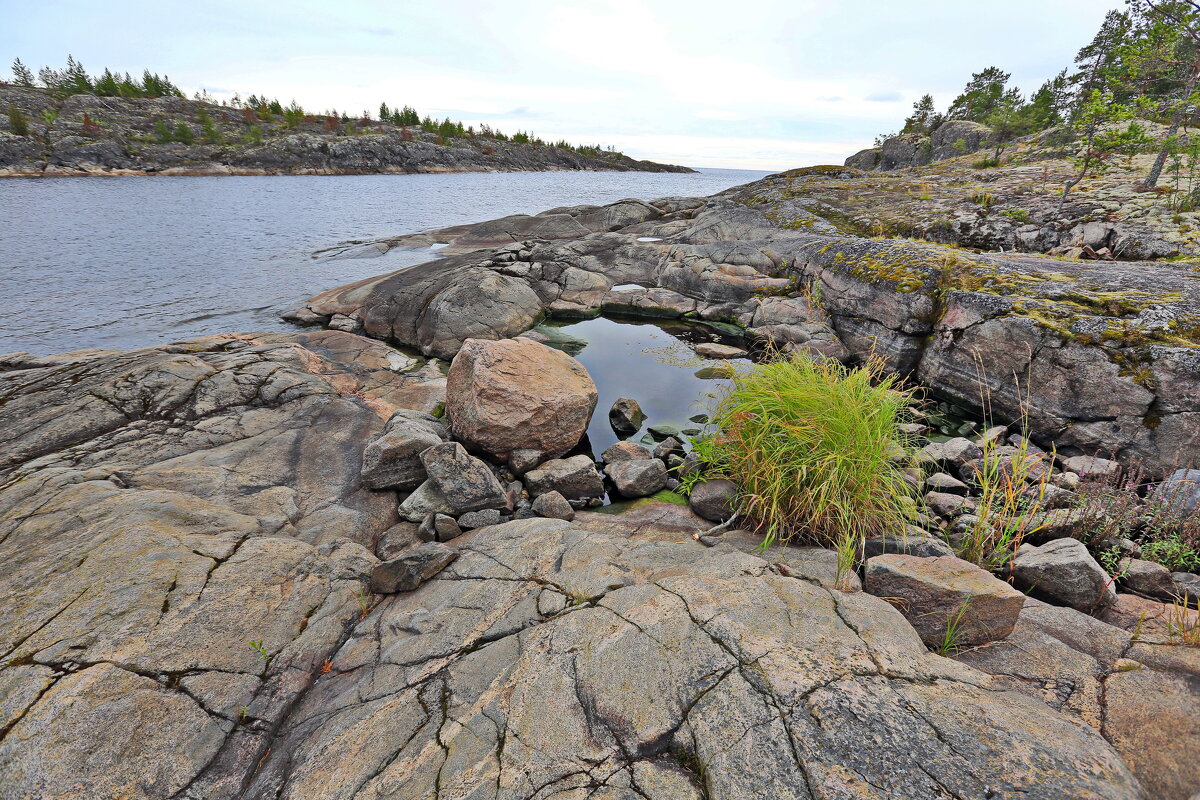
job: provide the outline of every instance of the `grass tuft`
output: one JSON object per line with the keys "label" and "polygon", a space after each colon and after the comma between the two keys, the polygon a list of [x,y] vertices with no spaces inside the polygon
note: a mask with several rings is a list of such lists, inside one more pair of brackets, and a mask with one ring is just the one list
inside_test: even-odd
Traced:
{"label": "grass tuft", "polygon": [[860,554],[863,540],[873,535],[903,533],[908,512],[915,506],[914,491],[905,480],[899,463],[910,449],[896,425],[908,419],[912,391],[900,389],[897,377],[887,374],[879,359],[854,369],[797,354],[791,358],[766,362],[735,376],[712,416],[719,432],[706,443],[705,460],[740,487],[740,513],[757,523],[765,535],[764,546],[795,537],[839,551],[839,575],[847,574]]}

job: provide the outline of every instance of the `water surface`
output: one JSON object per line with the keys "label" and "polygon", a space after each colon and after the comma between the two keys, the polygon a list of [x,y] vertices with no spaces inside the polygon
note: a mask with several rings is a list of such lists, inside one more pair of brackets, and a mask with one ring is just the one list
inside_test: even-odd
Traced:
{"label": "water surface", "polygon": [[705,170],[697,174],[588,172],[478,173],[427,175],[0,179],[0,289],[6,305],[0,317],[0,353],[22,350],[43,354],[86,348],[127,348],[219,332],[288,329],[277,314],[321,290],[430,259],[430,250],[395,249],[379,259],[315,260],[311,253],[341,242],[367,240],[573,204],[601,204],[628,197],[647,199],[671,195],[702,196],[757,179],[766,173],[736,170]]}

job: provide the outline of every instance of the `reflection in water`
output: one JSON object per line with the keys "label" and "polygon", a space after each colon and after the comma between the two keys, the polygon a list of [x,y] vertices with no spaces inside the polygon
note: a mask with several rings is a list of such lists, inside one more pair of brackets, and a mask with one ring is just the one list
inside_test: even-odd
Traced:
{"label": "reflection in water", "polygon": [[[617,398],[630,397],[637,401],[647,416],[644,427],[630,438],[639,441],[651,426],[670,424],[686,430],[697,425],[688,418],[708,411],[713,397],[726,381],[697,375],[711,369],[726,370],[735,365],[749,363],[746,359],[715,361],[697,356],[688,343],[715,342],[738,344],[737,340],[698,325],[675,322],[655,322],[623,317],[618,319],[602,317],[590,320],[560,324],[550,323],[535,329],[551,338],[547,343],[574,355],[586,368],[598,387],[599,401],[587,433],[595,456],[619,439],[608,422],[608,411]],[[729,372],[719,371],[719,377],[725,377]]]}

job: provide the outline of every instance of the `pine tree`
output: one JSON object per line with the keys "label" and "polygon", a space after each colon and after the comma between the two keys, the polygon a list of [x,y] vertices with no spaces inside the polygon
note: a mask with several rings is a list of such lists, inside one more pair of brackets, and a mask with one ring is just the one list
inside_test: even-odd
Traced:
{"label": "pine tree", "polygon": [[930,94],[926,94],[914,104],[912,115],[906,119],[904,127],[900,133],[915,133],[927,135],[937,128],[941,121],[941,117],[937,113],[933,98]]}
{"label": "pine tree", "polygon": [[176,141],[186,145],[191,145],[194,141],[194,133],[186,123],[180,121],[176,126],[172,138]]}
{"label": "pine tree", "polygon": [[379,119],[382,121],[387,121],[391,119],[391,112],[386,102],[380,104],[379,111]]}
{"label": "pine tree", "polygon": [[10,132],[15,136],[28,137],[30,133],[27,120],[22,113],[16,106],[10,105],[8,109],[8,119]]}
{"label": "pine tree", "polygon": [[989,67],[978,73],[974,73],[962,92],[952,103],[947,113],[947,119],[960,119],[981,122],[1001,106],[1019,106],[1022,100],[1019,90],[1006,87],[1011,74],[1003,71],[996,67]]}
{"label": "pine tree", "polygon": [[12,65],[12,72],[15,85],[31,89],[34,85],[34,77],[32,73],[20,59],[16,57]]}

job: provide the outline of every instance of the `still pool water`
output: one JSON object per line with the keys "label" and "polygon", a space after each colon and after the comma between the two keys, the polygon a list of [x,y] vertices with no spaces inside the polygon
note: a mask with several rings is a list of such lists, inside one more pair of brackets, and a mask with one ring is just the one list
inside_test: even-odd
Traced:
{"label": "still pool water", "polygon": [[600,318],[584,321],[544,325],[536,329],[556,340],[551,344],[571,354],[585,366],[598,387],[599,401],[588,431],[588,441],[593,454],[597,455],[619,439],[608,422],[608,410],[619,397],[628,397],[637,401],[647,417],[644,427],[630,438],[637,442],[648,436],[648,427],[666,423],[684,429],[699,428],[703,425],[689,419],[693,416],[708,413],[717,395],[729,381],[715,376],[729,365],[735,369],[748,365],[747,358],[718,361],[699,357],[690,346],[704,341],[738,345],[740,341],[702,325],[673,322],[651,322],[630,317]]}
{"label": "still pool water", "polygon": [[671,195],[702,196],[760,178],[767,173],[735,170],[704,170],[697,174],[592,172],[482,173],[427,175],[0,179],[0,293],[6,304],[0,316],[0,353],[23,350],[40,355],[84,348],[128,348],[220,332],[287,329],[277,313],[325,289],[429,260],[436,254],[427,249],[395,248],[382,258],[345,260],[315,259],[312,253],[344,242],[368,240],[574,204],[602,204],[628,197],[647,199]]}

